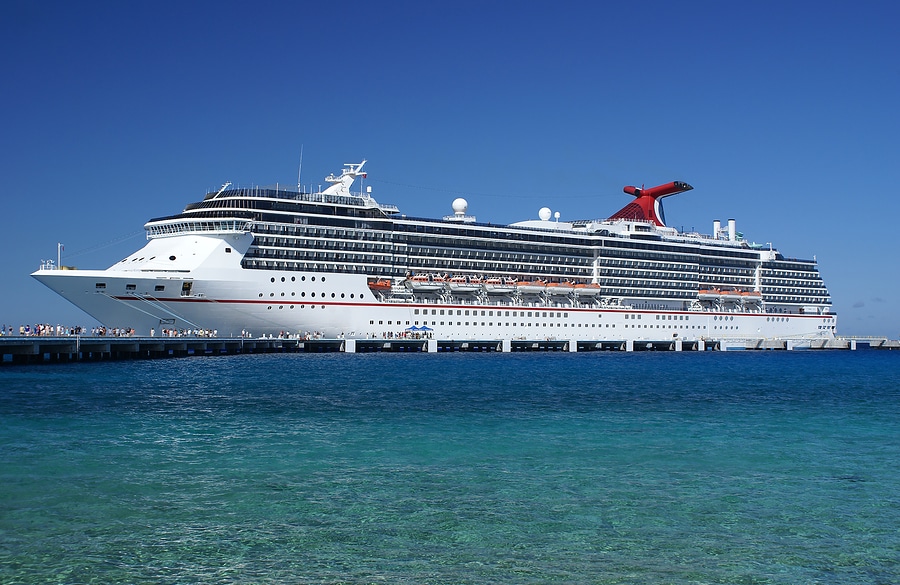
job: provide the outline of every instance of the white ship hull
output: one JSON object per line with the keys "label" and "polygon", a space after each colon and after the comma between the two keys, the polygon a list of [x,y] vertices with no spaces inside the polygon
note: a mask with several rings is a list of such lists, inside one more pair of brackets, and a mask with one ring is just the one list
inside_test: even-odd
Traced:
{"label": "white ship hull", "polygon": [[[630,218],[635,208],[627,206],[609,220],[564,224],[549,221],[548,209],[541,219],[504,226],[474,223],[461,199],[453,203],[456,216],[437,220],[406,219],[392,206],[381,206],[368,196],[349,193],[354,177],[363,176],[362,164],[349,166],[340,177],[325,178],[333,187],[316,195],[281,190],[223,189],[186,208],[184,213],[147,222],[148,244],[107,270],[72,270],[46,264],[32,276],[108,327],[131,328],[143,335],[164,330],[210,330],[221,336],[316,335],[334,338],[381,338],[424,327],[439,339],[551,339],[591,341],[797,339],[833,339],[837,322],[814,262],[784,258],[771,248],[766,250],[732,239],[677,233],[654,217]],[[658,198],[691,188],[682,182],[646,190],[625,188],[639,199]]]}

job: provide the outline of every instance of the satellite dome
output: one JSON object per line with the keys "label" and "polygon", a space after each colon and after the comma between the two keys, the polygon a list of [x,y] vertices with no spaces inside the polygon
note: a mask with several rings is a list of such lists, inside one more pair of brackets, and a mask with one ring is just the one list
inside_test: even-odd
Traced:
{"label": "satellite dome", "polygon": [[464,198],[456,198],[452,203],[452,208],[455,214],[459,215],[463,215],[466,213],[468,204]]}
{"label": "satellite dome", "polygon": [[551,215],[551,209],[547,207],[544,207],[539,210],[539,218],[543,221],[547,221],[550,219]]}

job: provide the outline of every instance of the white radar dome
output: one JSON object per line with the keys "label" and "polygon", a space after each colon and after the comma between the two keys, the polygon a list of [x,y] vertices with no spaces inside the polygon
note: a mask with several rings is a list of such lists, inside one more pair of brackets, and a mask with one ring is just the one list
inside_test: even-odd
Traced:
{"label": "white radar dome", "polygon": [[550,219],[551,215],[551,209],[547,207],[544,207],[539,210],[539,218],[543,221],[547,221]]}
{"label": "white radar dome", "polygon": [[456,198],[452,203],[452,208],[455,214],[462,215],[466,214],[468,203],[464,198]]}

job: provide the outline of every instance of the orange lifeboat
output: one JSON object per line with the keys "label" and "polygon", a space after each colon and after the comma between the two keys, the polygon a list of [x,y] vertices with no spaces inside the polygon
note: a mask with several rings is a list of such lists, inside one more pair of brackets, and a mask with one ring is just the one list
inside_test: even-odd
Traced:
{"label": "orange lifeboat", "polygon": [[434,292],[444,289],[444,279],[441,275],[422,274],[409,277],[404,281],[407,287],[416,292]]}
{"label": "orange lifeboat", "polygon": [[517,283],[517,290],[522,294],[537,294],[541,293],[545,290],[546,284],[544,281],[538,279],[534,281],[526,281]]}
{"label": "orange lifeboat", "polygon": [[546,290],[548,294],[553,295],[566,295],[574,291],[574,287],[571,282],[563,281],[561,282],[550,282],[546,284]]}
{"label": "orange lifeboat", "polygon": [[600,294],[601,288],[599,284],[595,283],[579,283],[574,285],[574,289],[578,296],[591,297]]}

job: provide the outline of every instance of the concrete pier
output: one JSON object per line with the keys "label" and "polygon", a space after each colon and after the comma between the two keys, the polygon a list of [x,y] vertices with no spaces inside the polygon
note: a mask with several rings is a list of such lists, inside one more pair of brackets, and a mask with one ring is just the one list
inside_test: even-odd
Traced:
{"label": "concrete pier", "polygon": [[561,352],[576,353],[602,351],[642,352],[647,351],[701,351],[766,350],[813,350],[900,349],[900,341],[877,337],[863,338],[838,338],[831,340],[758,339],[745,340],[725,339],[671,340],[605,340],[515,339],[455,340],[400,338],[396,339],[318,339],[166,337],[2,336],[0,340],[0,364],[28,364],[147,359],[175,357],[273,353],[361,353],[384,352],[432,353],[455,352]]}

